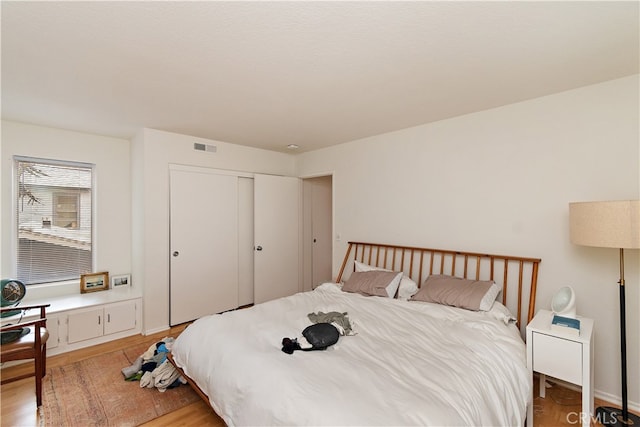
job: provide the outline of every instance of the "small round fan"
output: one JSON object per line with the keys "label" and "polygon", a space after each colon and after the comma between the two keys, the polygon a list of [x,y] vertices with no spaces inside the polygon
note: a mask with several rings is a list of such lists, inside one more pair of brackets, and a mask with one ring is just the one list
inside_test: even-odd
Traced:
{"label": "small round fan", "polygon": [[553,297],[551,304],[551,308],[554,313],[560,316],[574,318],[576,317],[575,296],[575,292],[570,286],[566,286],[559,289]]}
{"label": "small round fan", "polygon": [[[24,297],[26,293],[26,286],[20,281],[12,279],[2,279],[0,282],[0,303],[1,307],[9,307],[18,305],[19,303]],[[23,328],[4,332],[1,333],[0,340],[0,344],[6,344],[16,340],[30,332],[30,328]],[[1,318],[9,317],[21,314],[21,310],[13,310],[11,311],[3,312],[0,316]]]}

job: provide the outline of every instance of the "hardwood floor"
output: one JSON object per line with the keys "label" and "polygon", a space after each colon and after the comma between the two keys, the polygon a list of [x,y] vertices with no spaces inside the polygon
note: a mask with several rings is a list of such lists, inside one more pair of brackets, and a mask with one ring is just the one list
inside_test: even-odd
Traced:
{"label": "hardwood floor", "polygon": [[[0,392],[1,405],[0,420],[0,427],[20,427],[43,426],[44,422],[41,412],[36,409],[33,377],[2,385]],[[534,398],[534,423],[535,427],[578,426],[577,415],[581,409],[580,396],[578,392],[557,386],[547,389],[547,398]],[[106,352],[126,348],[141,343],[152,342],[166,336],[178,336],[185,326],[181,325],[164,332],[147,336],[138,335],[83,349],[50,357],[46,360],[48,367],[61,366]],[[192,404],[144,424],[145,427],[182,426],[201,426],[224,427],[225,423],[203,400]],[[31,369],[32,363],[2,369],[2,376],[10,377],[18,375]],[[608,404],[596,399],[596,406]],[[537,386],[533,394],[537,397]],[[533,381],[536,387],[538,381]]]}
{"label": "hardwood floor", "polygon": [[[1,403],[0,426],[5,427],[22,427],[43,426],[44,422],[41,411],[36,409],[34,378],[30,377],[25,379],[1,385],[0,396]],[[187,325],[181,325],[160,333],[146,336],[138,335],[87,348],[49,357],[47,359],[47,368],[65,365],[100,354],[130,347],[137,344],[157,341],[166,336],[177,337]],[[224,427],[225,423],[203,400],[199,401],[146,423],[145,427],[180,426],[201,426]],[[2,377],[10,378],[33,370],[33,364],[29,363],[2,369]],[[46,376],[42,381],[47,381]]]}

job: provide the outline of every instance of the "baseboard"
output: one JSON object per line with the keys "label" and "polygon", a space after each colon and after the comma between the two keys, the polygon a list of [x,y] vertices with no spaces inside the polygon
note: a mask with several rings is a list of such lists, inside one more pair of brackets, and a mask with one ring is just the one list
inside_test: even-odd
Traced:
{"label": "baseboard", "polygon": [[[621,407],[622,403],[622,400],[620,396],[615,395],[601,391],[595,390],[594,394],[598,398],[602,400],[610,403],[614,406]],[[635,412],[640,412],[640,403],[631,401],[628,400],[627,405],[628,403],[628,409]]]}
{"label": "baseboard", "polygon": [[170,326],[166,325],[167,326],[163,326],[156,328],[148,330],[145,330],[141,333],[146,336],[166,331],[170,329]]}
{"label": "baseboard", "polygon": [[[598,390],[597,389],[593,391],[595,397],[609,403],[614,406],[621,407],[622,403],[621,396],[616,395]],[[582,387],[551,377],[547,377],[547,381],[568,389],[580,392]],[[640,403],[631,401],[628,400],[627,404],[629,409],[635,412],[640,412]]]}

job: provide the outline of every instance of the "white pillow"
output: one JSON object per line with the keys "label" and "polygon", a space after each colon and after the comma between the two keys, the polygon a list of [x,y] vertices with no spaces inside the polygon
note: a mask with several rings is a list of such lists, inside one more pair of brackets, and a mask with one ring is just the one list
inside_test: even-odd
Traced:
{"label": "white pillow", "polygon": [[[397,299],[403,300],[407,300],[413,296],[418,290],[417,283],[407,276],[403,274],[397,290]],[[354,260],[356,272],[363,272],[376,270],[385,271],[393,271],[391,270],[379,267],[376,267]],[[393,298],[394,294],[389,296]]]}
{"label": "white pillow", "polygon": [[502,290],[500,286],[495,283],[494,282],[490,289],[481,300],[479,311],[489,311],[494,304],[498,295]]}
{"label": "white pillow", "polygon": [[331,282],[328,282],[321,284],[312,290],[318,290],[332,292],[341,292],[342,284],[339,284]]}
{"label": "white pillow", "polygon": [[400,282],[398,290],[397,299],[400,300],[409,300],[413,295],[417,293],[418,289],[418,284],[407,276],[403,276]]}
{"label": "white pillow", "polygon": [[383,268],[371,266],[367,264],[354,260],[355,266],[355,271],[358,272],[362,272],[378,270],[383,271],[391,271],[391,270]]}
{"label": "white pillow", "polygon": [[517,319],[513,315],[508,308],[501,303],[497,301],[495,301],[492,306],[488,313],[489,314],[498,320],[503,321],[506,325],[517,322]]}

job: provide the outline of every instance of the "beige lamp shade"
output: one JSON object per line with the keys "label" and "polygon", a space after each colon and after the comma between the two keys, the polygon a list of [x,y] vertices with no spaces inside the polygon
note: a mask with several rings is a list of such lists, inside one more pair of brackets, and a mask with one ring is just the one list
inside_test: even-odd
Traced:
{"label": "beige lamp shade", "polygon": [[627,200],[625,201],[579,202],[569,204],[570,228],[570,238],[572,243],[579,245],[599,247],[622,248],[635,249],[640,247],[640,200]]}

